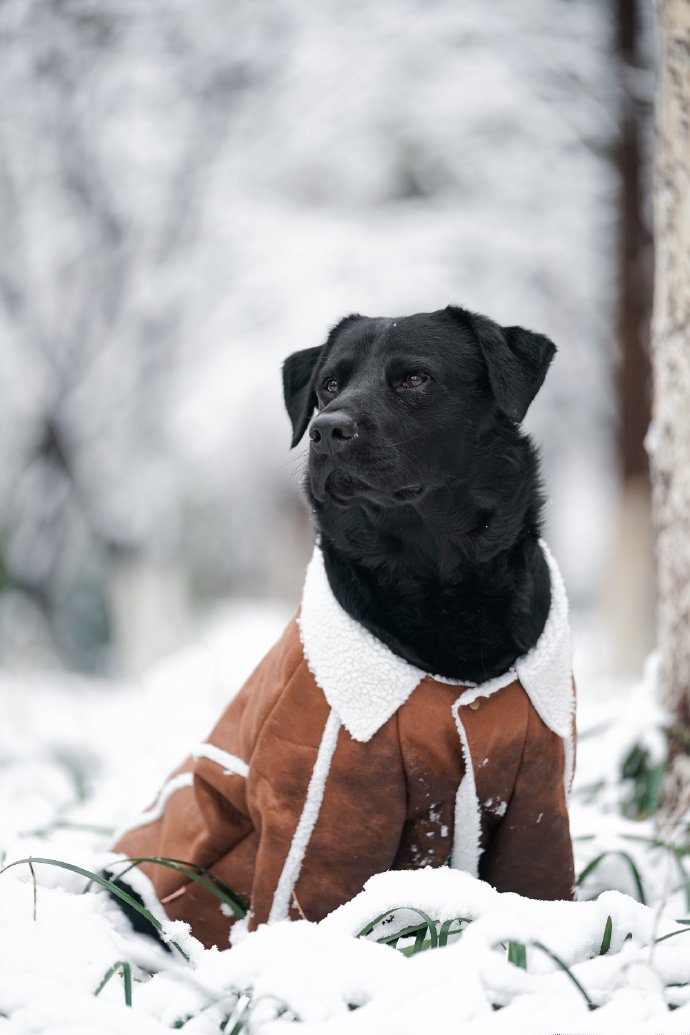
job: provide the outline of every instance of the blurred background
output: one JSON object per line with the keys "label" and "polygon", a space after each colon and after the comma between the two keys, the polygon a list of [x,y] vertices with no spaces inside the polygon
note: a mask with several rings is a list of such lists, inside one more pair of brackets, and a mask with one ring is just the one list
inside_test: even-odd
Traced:
{"label": "blurred background", "polygon": [[560,351],[525,424],[541,444],[548,492],[547,536],[564,570],[577,625],[599,672],[637,673],[654,639],[647,469],[643,440],[648,421],[647,341],[652,270],[650,176],[653,46],[651,1],[617,0],[382,0],[377,1],[177,0],[5,0],[0,7],[0,491],[0,661],[8,673],[61,668],[108,676],[137,676],[165,654],[192,642],[223,608],[273,607],[286,616],[299,599],[312,534],[281,396],[280,364],[291,351],[319,344],[343,314],[400,315],[456,303],[549,334]]}

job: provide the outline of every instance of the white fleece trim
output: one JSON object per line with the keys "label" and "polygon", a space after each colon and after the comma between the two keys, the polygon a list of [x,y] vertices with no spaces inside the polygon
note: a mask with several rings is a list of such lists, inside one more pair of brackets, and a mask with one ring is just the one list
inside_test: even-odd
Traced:
{"label": "white fleece trim", "polygon": [[480,698],[488,698],[501,689],[509,685],[518,678],[515,669],[511,668],[506,672],[479,685],[475,684],[459,683],[433,675],[433,679],[447,684],[466,687],[458,702],[465,706]]}
{"label": "white fleece trim", "polygon": [[572,645],[568,614],[568,601],[561,573],[549,549],[542,539],[541,546],[549,567],[551,586],[551,606],[545,626],[536,645],[515,662],[515,670],[535,709],[546,725],[561,738],[566,739],[571,735],[572,718],[575,704],[572,681]]}
{"label": "white fleece trim", "polygon": [[409,697],[424,675],[420,670],[396,655],[382,642],[343,609],[330,588],[321,551],[317,546],[307,570],[299,623],[305,658],[309,668],[331,707],[335,710],[353,739],[366,743]]}
{"label": "white fleece trim", "polygon": [[465,767],[465,772],[456,793],[453,848],[451,854],[451,866],[477,877],[480,852],[480,844],[481,832],[479,803],[477,797],[473,763],[467,735],[459,715],[459,700],[452,709],[460,739]]}
{"label": "white fleece trim", "polygon": [[574,776],[574,769],[575,753],[573,737],[571,733],[568,737],[564,738],[565,757],[564,772],[564,782],[566,802],[569,800]]}
{"label": "white fleece trim", "polygon": [[191,757],[195,759],[205,758],[217,764],[223,768],[225,775],[238,775],[245,778],[249,775],[249,768],[248,764],[237,756],[226,751],[208,742],[206,742],[197,746],[192,752]]}
{"label": "white fleece trim", "polygon": [[177,791],[193,785],[193,774],[188,772],[178,774],[163,785],[153,806],[119,829],[115,836],[115,840],[119,840],[123,835],[137,828],[147,825],[160,819],[171,796]]}
{"label": "white fleece trim", "polygon": [[267,923],[271,923],[288,918],[292,894],[298,879],[306,850],[319,815],[323,799],[326,782],[337,743],[341,722],[336,712],[331,710],[325,726],[301,815],[294,834],[274,896]]}
{"label": "white fleece trim", "polygon": [[[317,683],[353,739],[367,742],[409,697],[426,673],[396,655],[341,607],[330,588],[321,551],[317,546],[307,570],[299,624],[305,659]],[[469,687],[463,705],[478,697],[485,697],[518,678],[545,724],[564,739],[569,735],[574,703],[572,688],[572,654],[566,593],[559,568],[542,539],[540,543],[549,567],[551,583],[551,606],[545,627],[536,645],[505,673],[480,685],[468,681],[440,678],[441,682]]]}

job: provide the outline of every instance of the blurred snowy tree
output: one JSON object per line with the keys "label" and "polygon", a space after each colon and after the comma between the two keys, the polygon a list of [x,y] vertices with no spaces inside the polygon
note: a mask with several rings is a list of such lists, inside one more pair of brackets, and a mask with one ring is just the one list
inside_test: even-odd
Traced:
{"label": "blurred snowy tree", "polygon": [[0,256],[0,282],[5,318],[2,485],[0,495],[5,576],[15,593],[22,592],[50,621],[61,648],[84,661],[107,642],[113,613],[108,572],[131,571],[132,558],[166,559],[176,543],[181,487],[166,423],[170,372],[179,338],[190,335],[183,286],[193,264],[204,178],[223,137],[224,124],[250,76],[238,45],[228,52],[220,38],[235,38],[241,17],[224,3],[206,4],[206,19],[194,18],[183,4],[151,4],[143,11],[125,1],[105,6],[86,0],[9,1],[0,10],[3,110],[0,126],[0,209],[6,244]]}
{"label": "blurred snowy tree", "polygon": [[529,421],[545,445],[547,472],[555,498],[550,535],[563,556],[574,598],[590,597],[607,543],[602,516],[613,455],[609,433],[614,200],[612,84],[608,11],[595,0],[525,0],[524,4],[412,0],[381,0],[379,4],[204,0],[195,3],[123,0],[6,0],[0,7],[0,211],[7,244],[0,258],[0,571],[9,592],[0,595],[0,650],[34,649],[43,622],[71,663],[99,664],[112,637],[129,667],[137,667],[179,635],[186,586],[195,601],[231,591],[298,594],[309,535],[295,489],[301,460],[289,458],[287,424],[280,398],[279,362],[292,350],[320,342],[327,327],[345,312],[402,313],[459,302],[548,332],[560,346],[559,359]]}

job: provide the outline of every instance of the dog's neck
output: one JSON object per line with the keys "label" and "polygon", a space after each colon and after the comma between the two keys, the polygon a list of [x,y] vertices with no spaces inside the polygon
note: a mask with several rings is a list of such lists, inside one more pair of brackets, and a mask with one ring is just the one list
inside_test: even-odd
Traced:
{"label": "dog's neck", "polygon": [[[517,453],[492,456],[490,465],[480,469],[470,484],[466,480],[428,493],[418,507],[408,504],[385,508],[365,502],[337,512],[312,500],[327,573],[332,590],[342,607],[399,655],[428,673],[478,683],[506,672],[516,660],[536,643],[549,613],[550,592],[548,567],[538,542],[542,504],[537,456],[528,438],[520,435]],[[498,498],[511,502],[499,510]],[[492,486],[501,485],[500,494]]]}

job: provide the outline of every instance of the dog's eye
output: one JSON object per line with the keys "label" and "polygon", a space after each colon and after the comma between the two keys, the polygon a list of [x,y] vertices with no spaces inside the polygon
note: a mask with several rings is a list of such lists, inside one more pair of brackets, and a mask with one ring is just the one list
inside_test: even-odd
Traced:
{"label": "dog's eye", "polygon": [[330,394],[336,394],[339,389],[339,385],[336,379],[331,377],[326,379],[323,384],[324,391]]}
{"label": "dog's eye", "polygon": [[404,376],[401,383],[401,387],[408,389],[412,389],[419,388],[429,380],[429,378],[427,374],[416,372],[409,373]]}

